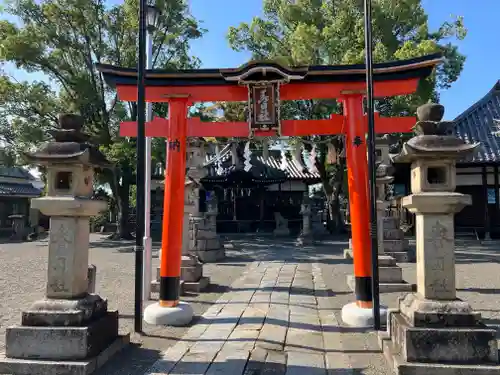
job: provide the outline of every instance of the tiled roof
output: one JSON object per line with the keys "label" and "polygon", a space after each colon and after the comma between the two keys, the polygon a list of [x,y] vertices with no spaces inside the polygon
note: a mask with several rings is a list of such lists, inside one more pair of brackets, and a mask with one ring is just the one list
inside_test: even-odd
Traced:
{"label": "tiled roof", "polygon": [[500,130],[500,79],[490,92],[455,119],[455,134],[469,143],[480,142],[479,150],[472,161],[474,163],[496,163],[500,162],[500,136],[494,134]]}
{"label": "tiled roof", "polygon": [[0,176],[3,177],[16,178],[30,180],[34,180],[35,178],[26,170],[20,167],[12,167],[0,166]]}
{"label": "tiled roof", "polygon": [[[281,159],[279,152],[269,151],[269,156],[265,158],[257,152],[252,152],[250,163],[251,167],[248,173],[253,180],[265,182],[271,180],[281,181],[288,180],[301,180],[306,182],[319,181],[320,177],[318,172],[309,170],[298,161],[287,157],[285,169],[281,169]],[[204,179],[208,181],[213,180],[223,179],[232,173],[243,170],[243,161],[238,167],[232,164],[230,148],[225,148],[221,153],[218,159],[211,158],[207,157],[206,167],[208,168],[209,174]]]}
{"label": "tiled roof", "polygon": [[32,197],[36,197],[40,196],[42,192],[40,189],[36,188],[31,184],[27,183],[28,184],[4,183],[0,182],[0,196],[17,196]]}

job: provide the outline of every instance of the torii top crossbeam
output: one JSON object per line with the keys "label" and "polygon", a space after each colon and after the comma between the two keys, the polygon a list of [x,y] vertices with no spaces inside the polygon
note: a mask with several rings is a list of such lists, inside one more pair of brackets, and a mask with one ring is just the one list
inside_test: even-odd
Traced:
{"label": "torii top crossbeam", "polygon": [[[239,68],[233,69],[169,70],[149,70],[146,75],[146,102],[167,102],[176,97],[188,97],[190,103],[208,101],[251,101],[251,112],[256,116],[249,118],[250,124],[243,122],[221,122],[201,123],[199,119],[188,119],[187,135],[195,137],[245,137],[252,133],[256,135],[272,135],[276,133],[285,136],[324,135],[342,133],[345,127],[343,115],[333,115],[327,120],[279,120],[279,100],[296,100],[316,98],[321,99],[341,98],[353,94],[363,95],[365,91],[365,65],[314,66],[289,68],[281,66],[273,62],[259,62],[249,63]],[[436,54],[413,59],[383,63],[374,65],[374,91],[376,97],[384,97],[409,94],[415,92],[420,79],[427,77],[441,60],[440,54]],[[120,101],[137,101],[137,73],[135,69],[98,64],[97,69],[102,72],[107,83],[116,88]],[[415,122],[415,118],[383,118],[376,116],[376,133],[408,132]],[[146,125],[146,136],[168,136],[168,120],[157,118]],[[269,104],[264,107],[269,121],[259,122],[256,115],[262,108],[258,97],[259,93],[269,98]],[[124,122],[119,132],[123,136],[135,136],[137,131],[135,122]]]}
{"label": "torii top crossbeam", "polygon": [[[339,98],[343,93],[365,90],[365,64],[326,66],[315,66],[287,68],[272,62],[251,62],[239,68],[233,69],[163,70],[148,70],[146,74],[146,102],[167,102],[172,95],[184,94],[189,96],[192,102],[227,101],[245,101],[249,98],[247,89],[240,84],[242,80],[255,81],[259,78],[266,80],[287,80],[288,84],[280,88],[280,100],[297,100],[315,98]],[[412,59],[374,64],[374,89],[375,97],[387,97],[414,93],[419,80],[427,77],[441,60],[441,54],[435,54]],[[97,69],[104,75],[106,83],[112,87],[116,87],[120,101],[137,101],[137,70],[133,68],[125,68],[102,64],[96,64]]]}

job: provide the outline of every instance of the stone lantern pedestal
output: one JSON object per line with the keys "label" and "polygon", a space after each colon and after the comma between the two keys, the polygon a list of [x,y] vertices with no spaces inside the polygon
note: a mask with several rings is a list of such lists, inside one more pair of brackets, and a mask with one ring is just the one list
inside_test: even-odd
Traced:
{"label": "stone lantern pedestal", "polygon": [[200,212],[199,205],[200,197],[199,197],[201,186],[193,181],[186,181],[185,188],[184,224],[183,227],[183,243],[182,252],[183,250],[181,269],[181,278],[183,281],[183,291],[199,293],[208,287],[210,280],[208,277],[203,276],[203,265],[195,254],[190,251],[190,236],[191,232],[190,223],[192,217],[200,217]]}
{"label": "stone lantern pedestal", "polygon": [[[377,205],[377,230],[378,250],[379,280],[379,292],[383,293],[411,291],[414,290],[415,286],[404,281],[401,268],[396,263],[396,259],[385,253],[384,227],[386,216],[386,209],[389,203],[385,200],[386,192],[386,185],[392,182],[393,177],[389,175],[391,168],[387,165],[383,164],[379,164],[377,168],[377,190],[378,194]],[[355,284],[354,275],[347,275],[347,282],[349,289],[354,292],[355,290]],[[352,249],[349,256],[352,260]],[[343,255],[349,254],[347,249]]]}
{"label": "stone lantern pedestal", "polygon": [[30,161],[47,167],[47,197],[32,199],[32,206],[50,218],[48,273],[45,298],[36,302],[28,309],[22,312],[21,325],[7,328],[5,357],[0,358],[0,373],[19,374],[89,374],[104,363],[112,354],[128,343],[128,337],[120,337],[118,333],[118,311],[108,311],[107,301],[96,294],[88,294],[89,218],[106,208],[106,202],[92,199],[94,168],[106,163],[104,156],[97,149],[85,142],[89,138],[81,132],[81,118],[71,115],[64,115],[59,118],[62,129],[53,132],[56,142],[49,142],[40,150],[26,156]]}
{"label": "stone lantern pedestal", "polygon": [[206,205],[207,209],[204,217],[200,217],[192,216],[190,220],[189,249],[190,253],[197,256],[203,263],[215,262],[225,258],[225,249],[220,238],[217,234],[216,229],[216,219],[218,212],[217,199],[213,193],[207,198]]}
{"label": "stone lantern pedestal", "polygon": [[[199,261],[198,257],[191,247],[191,243],[192,221],[202,221],[204,214],[200,212],[200,191],[202,188],[199,181],[207,174],[203,167],[205,156],[204,145],[198,140],[192,140],[188,146],[187,155],[187,174],[185,184],[185,191],[183,225],[183,234],[182,247],[180,293],[181,295],[185,292],[192,292],[197,293],[206,289],[209,284],[210,278],[203,276],[203,264]],[[152,292],[159,292],[160,274],[160,269],[158,266],[157,271],[156,280],[152,282]]]}
{"label": "stone lantern pedestal", "polygon": [[441,106],[429,104],[418,109],[419,121],[416,126],[417,136],[409,140],[404,146],[398,161],[411,162],[411,184],[412,194],[403,198],[403,205],[416,215],[417,267],[417,292],[409,294],[399,300],[398,308],[388,313],[388,331],[380,336],[382,347],[390,366],[398,374],[407,375],[500,374],[496,330],[486,327],[481,321],[481,316],[466,302],[456,298],[454,231],[454,214],[471,203],[471,196],[454,192],[456,185],[455,163],[469,154],[476,148],[477,144],[470,145],[455,137],[448,135],[451,124],[441,122],[443,110]]}

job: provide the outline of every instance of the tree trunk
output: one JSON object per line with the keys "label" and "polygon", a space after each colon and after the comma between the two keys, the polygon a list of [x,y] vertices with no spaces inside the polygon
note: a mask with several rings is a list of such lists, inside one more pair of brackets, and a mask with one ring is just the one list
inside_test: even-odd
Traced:
{"label": "tree trunk", "polygon": [[344,180],[345,158],[340,158],[339,162],[336,166],[336,170],[331,177],[327,175],[325,163],[317,159],[316,166],[321,177],[323,189],[325,195],[328,212],[327,221],[327,228],[331,234],[340,234],[345,230],[340,209],[339,198],[342,188]]}
{"label": "tree trunk", "polygon": [[[333,184],[329,183],[330,187],[329,192],[331,193],[327,197],[329,219],[328,222],[328,230],[333,234],[338,234],[342,233],[345,229],[344,224],[342,219],[341,210],[339,199],[340,194],[342,191],[344,176],[345,160],[346,159],[342,158],[339,163],[337,167],[337,173],[335,173]],[[326,196],[326,190],[325,193]]]}
{"label": "tree trunk", "polygon": [[130,202],[130,185],[133,177],[129,168],[125,166],[122,170],[122,180],[120,185],[116,172],[114,178],[114,196],[116,197],[117,209],[117,227],[115,232],[108,238],[115,240],[123,239],[128,240],[135,239],[131,232],[131,228],[129,224],[130,214],[129,210]]}

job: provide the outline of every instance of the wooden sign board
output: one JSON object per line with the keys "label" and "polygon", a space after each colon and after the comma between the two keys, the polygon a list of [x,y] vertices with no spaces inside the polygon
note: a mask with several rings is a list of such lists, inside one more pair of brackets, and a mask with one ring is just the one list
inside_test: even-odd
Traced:
{"label": "wooden sign board", "polygon": [[250,130],[250,134],[261,131],[270,131],[274,130],[279,132],[280,124],[279,119],[278,83],[268,83],[266,84],[255,84],[249,85]]}

